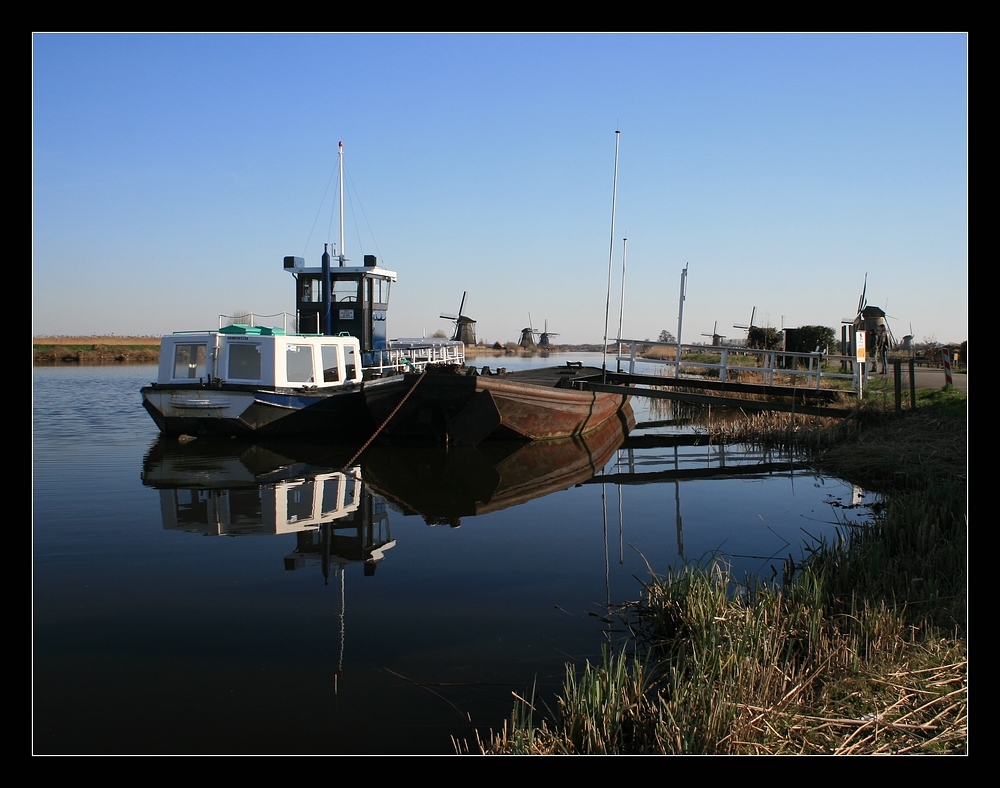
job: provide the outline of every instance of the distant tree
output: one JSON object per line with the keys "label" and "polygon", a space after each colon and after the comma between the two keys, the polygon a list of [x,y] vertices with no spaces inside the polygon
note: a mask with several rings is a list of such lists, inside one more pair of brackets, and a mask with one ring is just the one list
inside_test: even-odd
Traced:
{"label": "distant tree", "polygon": [[933,334],[932,336],[925,336],[922,341],[916,345],[916,351],[921,355],[925,357],[931,357],[936,358],[940,352],[941,345]]}
{"label": "distant tree", "polygon": [[820,352],[836,353],[836,336],[834,329],[822,326],[815,325],[811,326],[805,326],[789,331],[785,349],[790,352],[812,353],[818,348]]}
{"label": "distant tree", "polygon": [[448,338],[448,334],[442,330],[438,330],[433,333],[431,338]]}
{"label": "distant tree", "polygon": [[676,343],[676,339],[670,331],[666,330],[662,330],[659,335],[658,341],[664,343]]}
{"label": "distant tree", "polygon": [[747,342],[747,346],[754,349],[769,350],[776,349],[781,346],[781,335],[779,331],[772,327],[759,327],[753,326],[748,331]]}

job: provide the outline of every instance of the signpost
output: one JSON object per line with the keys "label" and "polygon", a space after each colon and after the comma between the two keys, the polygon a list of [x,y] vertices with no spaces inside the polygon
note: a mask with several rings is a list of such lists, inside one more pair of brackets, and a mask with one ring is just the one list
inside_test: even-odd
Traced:
{"label": "signpost", "polygon": [[858,370],[858,396],[860,400],[863,395],[863,384],[867,367],[866,344],[866,331],[860,329],[856,334],[856,367]]}

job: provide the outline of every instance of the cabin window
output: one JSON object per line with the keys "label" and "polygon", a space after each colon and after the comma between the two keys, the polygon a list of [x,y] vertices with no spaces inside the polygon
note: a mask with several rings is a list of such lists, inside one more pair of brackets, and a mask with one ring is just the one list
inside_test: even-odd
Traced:
{"label": "cabin window", "polygon": [[310,383],[314,381],[312,357],[312,348],[308,345],[287,345],[286,350],[286,378],[289,382],[298,383]]}
{"label": "cabin window", "polygon": [[376,279],[368,279],[368,301],[373,304],[387,304],[389,300],[389,289],[390,283],[388,280]]}
{"label": "cabin window", "polygon": [[359,283],[357,279],[338,279],[333,282],[332,296],[334,302],[344,302],[342,301],[354,302],[358,301]]}
{"label": "cabin window", "polygon": [[340,474],[336,474],[325,480],[322,491],[321,512],[323,516],[338,514],[338,512],[343,506],[341,487],[344,477]]}
{"label": "cabin window", "polygon": [[301,292],[300,301],[307,303],[318,303],[322,301],[322,279],[313,277],[302,277],[301,282]]}
{"label": "cabin window", "polygon": [[229,357],[228,370],[228,378],[242,380],[261,380],[261,354],[259,344],[253,343],[233,343],[228,346]]}
{"label": "cabin window", "polygon": [[339,346],[335,345],[322,345],[321,350],[323,373],[323,382],[338,382],[340,379],[339,362]]}
{"label": "cabin window", "polygon": [[188,379],[205,378],[206,372],[207,344],[179,344],[175,346],[173,379]]}
{"label": "cabin window", "polygon": [[351,346],[345,346],[344,349],[346,376],[346,380],[355,380],[356,360],[355,348]]}
{"label": "cabin window", "polygon": [[313,483],[291,487],[287,492],[286,524],[292,524],[301,521],[309,521],[313,519]]}

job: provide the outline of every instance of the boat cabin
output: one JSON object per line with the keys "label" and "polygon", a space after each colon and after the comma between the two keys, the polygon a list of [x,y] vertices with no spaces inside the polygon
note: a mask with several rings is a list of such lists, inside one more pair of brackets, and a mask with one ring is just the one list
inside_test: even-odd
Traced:
{"label": "boat cabin", "polygon": [[283,388],[331,388],[362,380],[361,354],[358,340],[351,336],[317,336],[287,335],[280,329],[233,324],[217,331],[176,333],[162,338],[158,379],[159,384],[190,384],[195,381],[208,384],[229,384]]}
{"label": "boat cabin", "polygon": [[387,326],[390,286],[397,278],[396,273],[379,266],[374,255],[364,255],[364,266],[351,266],[343,255],[334,258],[326,245],[320,266],[307,266],[304,258],[291,256],[284,257],[284,268],[292,274],[296,281],[296,316],[299,333],[333,336],[346,333],[358,339],[363,353],[385,349],[388,343]]}

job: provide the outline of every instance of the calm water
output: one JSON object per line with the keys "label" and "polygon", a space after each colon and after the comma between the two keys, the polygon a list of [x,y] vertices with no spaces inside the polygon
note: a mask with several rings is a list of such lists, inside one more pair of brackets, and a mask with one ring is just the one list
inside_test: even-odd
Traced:
{"label": "calm water", "polygon": [[[672,423],[677,413],[635,406],[639,427],[625,445],[612,434],[585,445],[555,447],[546,452],[500,447],[470,452],[370,450],[344,471],[356,448],[164,444],[140,404],[138,389],[156,376],[154,367],[35,368],[33,391],[33,744],[35,753],[388,754],[453,752],[450,737],[470,738],[470,722],[482,730],[499,727],[512,709],[511,692],[525,693],[536,680],[542,697],[558,689],[566,663],[594,659],[617,631],[601,617],[606,605],[637,597],[647,562],[657,571],[716,553],[730,560],[737,574],[758,573],[768,579],[789,553],[798,558],[804,539],[833,534],[847,507],[864,500],[851,486],[742,447],[683,446],[688,427]],[[659,446],[638,442],[647,435],[661,435]],[[863,505],[845,515],[855,521],[865,513]]]}

